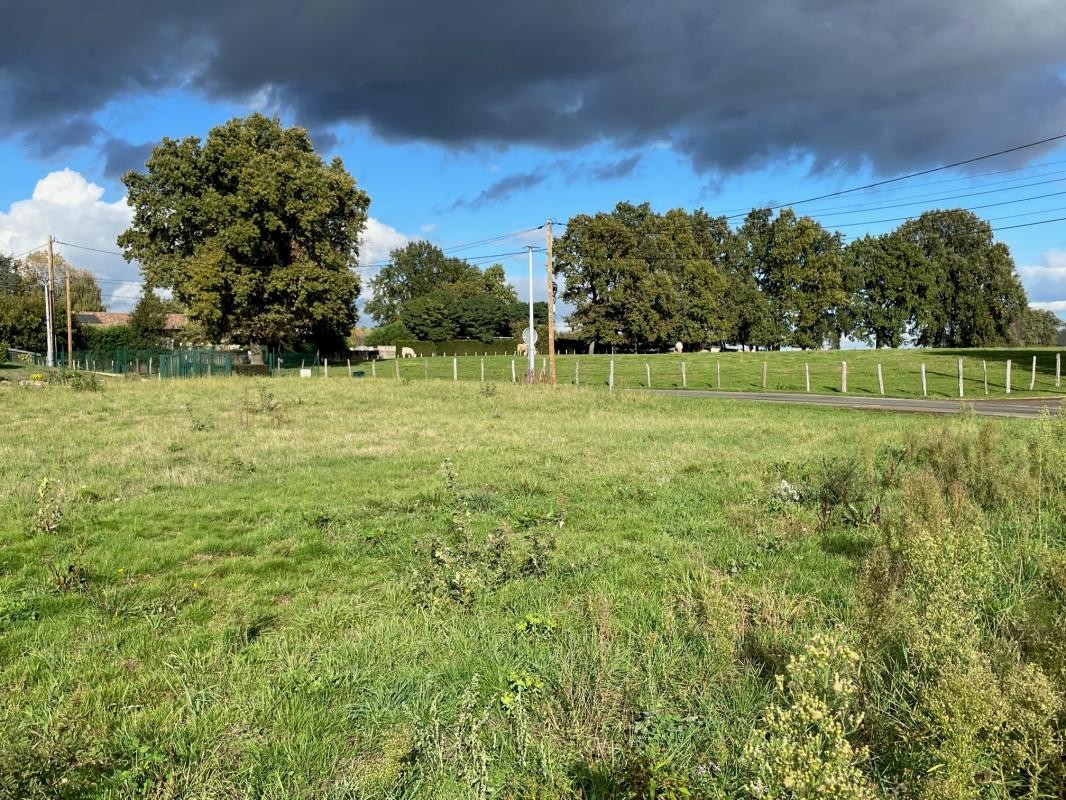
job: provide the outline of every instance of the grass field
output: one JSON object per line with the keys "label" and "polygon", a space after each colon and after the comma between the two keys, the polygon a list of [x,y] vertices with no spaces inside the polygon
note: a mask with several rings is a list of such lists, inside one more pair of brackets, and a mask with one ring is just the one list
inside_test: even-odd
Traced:
{"label": "grass field", "polygon": [[[689,389],[720,389],[728,391],[762,391],[764,361],[766,365],[766,390],[777,392],[806,392],[805,364],[809,370],[811,393],[836,394],[841,392],[841,361],[848,362],[847,392],[860,396],[878,395],[877,365],[881,365],[886,397],[922,397],[921,364],[926,364],[928,397],[958,397],[958,359],[964,359],[964,394],[966,398],[1004,397],[1006,388],[1006,361],[1011,360],[1011,397],[1066,396],[1066,389],[1056,385],[1056,349],[1040,349],[936,350],[870,350],[790,352],[748,352],[630,355],[615,355],[615,388],[647,388],[649,373],[652,388],[682,388],[682,362],[685,366],[685,383]],[[557,359],[558,383],[606,387],[612,356],[564,355]],[[456,361],[458,380],[480,380],[483,361],[486,381],[511,382],[511,361],[521,382],[526,365],[523,357],[494,356],[459,356]],[[399,375],[413,380],[453,378],[453,357],[439,356],[399,360]],[[387,360],[374,367],[378,379],[396,378],[396,363]],[[330,377],[348,377],[344,363],[330,367]],[[1033,356],[1037,359],[1034,387],[1030,392]],[[369,378],[371,366],[359,365]],[[538,373],[542,367],[543,357],[536,358]],[[315,375],[322,375],[321,367],[314,368]],[[987,396],[984,389],[987,369]]]}
{"label": "grass field", "polygon": [[[946,419],[712,401],[696,404],[642,395],[462,382],[209,379],[196,381],[107,383],[101,393],[0,385],[0,797],[305,798],[424,797],[871,797],[898,783],[902,796],[1052,797],[1062,789],[1062,698],[1066,680],[1066,531],[1063,524],[1066,424],[1050,421]],[[866,721],[830,728],[801,688],[824,667],[834,697],[860,698]],[[720,359],[739,385],[763,356],[732,353]],[[690,385],[706,382],[713,356],[688,356]],[[773,354],[782,371],[815,356]],[[846,672],[861,663],[857,695]],[[644,358],[620,359],[630,376]],[[911,356],[881,353],[887,367]],[[827,699],[826,720],[845,707]],[[479,362],[460,358],[466,379]]]}

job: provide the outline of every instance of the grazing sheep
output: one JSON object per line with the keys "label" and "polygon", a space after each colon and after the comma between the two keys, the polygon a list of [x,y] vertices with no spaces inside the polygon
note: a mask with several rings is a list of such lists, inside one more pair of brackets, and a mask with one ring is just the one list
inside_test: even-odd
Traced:
{"label": "grazing sheep", "polygon": [[682,353],[683,351],[683,343],[679,341],[675,343],[674,347],[674,351],[677,353]]}
{"label": "grazing sheep", "polygon": [[523,356],[528,354],[528,347],[526,343],[518,343],[515,351],[515,355]]}
{"label": "grazing sheep", "polygon": [[410,347],[402,347],[401,352],[401,358],[413,358],[417,357],[416,352]]}

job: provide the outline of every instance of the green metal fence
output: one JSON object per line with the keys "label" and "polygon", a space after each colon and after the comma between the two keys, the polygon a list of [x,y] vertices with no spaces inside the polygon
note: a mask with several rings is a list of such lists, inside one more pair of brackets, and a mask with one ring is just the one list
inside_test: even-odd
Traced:
{"label": "green metal fence", "polygon": [[155,366],[165,352],[157,349],[142,349],[138,350],[123,348],[112,350],[92,350],[74,351],[72,360],[68,359],[65,351],[61,351],[56,360],[57,365],[117,374],[153,374],[157,371]]}
{"label": "green metal fence", "polygon": [[228,376],[232,374],[233,368],[233,357],[231,353],[218,352],[210,350],[197,349],[180,351],[159,355],[159,378],[178,378],[216,376]]}

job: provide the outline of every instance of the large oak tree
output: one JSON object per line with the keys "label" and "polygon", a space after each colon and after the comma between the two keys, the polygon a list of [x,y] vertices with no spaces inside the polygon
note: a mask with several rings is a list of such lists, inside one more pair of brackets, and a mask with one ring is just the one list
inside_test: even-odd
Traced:
{"label": "large oak tree", "polygon": [[342,343],[357,318],[355,303],[361,286],[355,271],[359,237],[366,223],[369,198],[336,157],[328,165],[316,153],[305,129],[283,128],[279,122],[258,114],[233,120],[211,130],[205,141],[192,137],[179,140],[166,139],[153,150],[144,173],[130,172],[123,178],[134,213],[132,226],[117,239],[128,259],[139,261],[149,289],[167,288],[211,338],[250,345],[313,342],[324,348]]}

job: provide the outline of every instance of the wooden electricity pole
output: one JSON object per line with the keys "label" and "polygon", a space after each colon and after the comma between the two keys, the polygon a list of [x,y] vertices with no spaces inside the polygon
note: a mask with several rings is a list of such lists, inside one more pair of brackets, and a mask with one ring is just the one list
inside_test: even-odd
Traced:
{"label": "wooden electricity pole", "polygon": [[555,325],[554,318],[554,279],[552,222],[550,218],[545,224],[546,236],[547,301],[547,347],[549,363],[549,383],[554,386],[556,381]]}
{"label": "wooden electricity pole", "polygon": [[46,349],[46,366],[55,367],[54,294],[54,237],[50,235],[48,242],[48,263],[46,289],[46,332],[47,336]]}
{"label": "wooden electricity pole", "polygon": [[71,268],[68,262],[65,268],[65,289],[66,311],[67,354],[67,358],[66,367],[69,369],[73,362],[72,309],[71,286]]}

